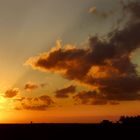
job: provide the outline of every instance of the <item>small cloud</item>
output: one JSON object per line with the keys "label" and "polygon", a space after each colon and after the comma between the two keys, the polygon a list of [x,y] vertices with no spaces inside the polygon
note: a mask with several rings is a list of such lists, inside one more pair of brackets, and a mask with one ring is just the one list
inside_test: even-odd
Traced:
{"label": "small cloud", "polygon": [[31,82],[29,82],[25,84],[24,89],[28,91],[31,91],[40,87],[36,84]]}
{"label": "small cloud", "polygon": [[112,101],[111,100],[110,105],[119,105],[120,103],[116,101]]}
{"label": "small cloud", "polygon": [[36,84],[32,82],[29,82],[25,84],[24,88],[26,91],[30,91],[40,88],[44,88],[47,84],[46,83]]}
{"label": "small cloud", "polygon": [[24,97],[20,97],[13,100],[16,101],[20,101],[20,102],[24,100],[26,98]]}
{"label": "small cloud", "polygon": [[22,105],[23,109],[28,110],[46,110],[48,107],[49,106],[44,104],[42,105],[28,105],[23,103]]}
{"label": "small cloud", "polygon": [[40,86],[42,88],[43,88],[48,84],[44,83],[41,83]]}
{"label": "small cloud", "polygon": [[68,98],[70,94],[72,94],[76,92],[76,87],[72,85],[71,86],[61,89],[57,90],[56,93],[55,97],[60,98]]}
{"label": "small cloud", "polygon": [[7,98],[12,98],[16,96],[19,92],[19,89],[15,88],[11,89],[10,89],[6,91],[4,97]]}
{"label": "small cloud", "polygon": [[53,106],[55,103],[50,96],[44,95],[37,97],[29,97],[31,98],[25,97],[21,97],[20,99],[14,100],[17,104],[18,103],[15,108],[17,110],[44,110],[48,109],[48,108]]}
{"label": "small cloud", "polygon": [[114,12],[113,10],[106,11],[102,11],[96,10],[98,9],[94,6],[90,8],[89,7],[88,13],[93,14],[94,14],[103,18],[106,18],[111,15],[115,13]]}
{"label": "small cloud", "polygon": [[37,98],[39,99],[45,103],[47,103],[47,105],[50,105],[54,103],[54,102],[50,97],[46,95],[43,95]]}
{"label": "small cloud", "polygon": [[89,8],[89,11],[87,12],[92,13],[96,13],[97,9],[94,5],[93,7]]}

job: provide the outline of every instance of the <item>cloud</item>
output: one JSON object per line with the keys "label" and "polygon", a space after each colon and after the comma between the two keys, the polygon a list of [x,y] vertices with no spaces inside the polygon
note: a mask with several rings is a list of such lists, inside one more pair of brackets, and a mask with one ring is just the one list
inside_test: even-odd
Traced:
{"label": "cloud", "polygon": [[7,98],[12,98],[16,96],[19,92],[19,89],[15,88],[11,89],[10,89],[6,91],[5,90],[5,94],[4,97]]}
{"label": "cloud", "polygon": [[43,88],[48,84],[44,83],[38,84],[30,82],[29,82],[25,84],[24,89],[28,91],[31,91],[39,88]]}
{"label": "cloud", "polygon": [[24,89],[28,91],[30,91],[38,88],[40,87],[36,84],[29,82],[25,84]]}
{"label": "cloud", "polygon": [[60,98],[68,98],[70,94],[72,94],[76,92],[76,87],[72,85],[70,86],[69,86],[65,88],[57,90],[56,93],[55,97]]}
{"label": "cloud", "polygon": [[137,65],[132,62],[132,55],[140,46],[140,2],[131,2],[123,7],[126,12],[127,19],[126,25],[121,28],[116,29],[112,31],[104,38],[97,36],[90,37],[89,42],[86,48],[73,47],[73,44],[68,49],[65,45],[63,46],[58,40],[56,47],[49,51],[34,57],[29,58],[25,64],[30,65],[35,69],[36,69],[48,72],[55,72],[61,74],[64,78],[77,81],[80,83],[93,87],[93,90],[88,92],[78,93],[75,97],[75,99],[79,99],[86,104],[104,104],[107,102],[112,102],[136,100],[140,100],[140,77],[136,70]]}
{"label": "cloud", "polygon": [[114,11],[113,10],[105,11],[101,11],[97,10],[96,6],[93,6],[89,8],[88,13],[93,14],[94,14],[103,18],[105,18],[109,17],[109,16],[114,14]]}
{"label": "cloud", "polygon": [[90,7],[88,11],[90,13],[96,13],[97,12],[97,8],[94,6],[92,7]]}
{"label": "cloud", "polygon": [[42,88],[43,88],[48,84],[44,83],[41,83],[40,86]]}
{"label": "cloud", "polygon": [[16,110],[46,110],[54,105],[56,103],[51,99],[52,98],[46,95],[41,95],[43,96],[35,97],[29,97],[31,98],[25,97],[21,97],[20,99],[16,99],[15,101],[17,104],[15,107]]}
{"label": "cloud", "polygon": [[23,105],[22,103],[23,109],[28,110],[46,110],[48,107],[49,106],[44,104],[42,105],[28,105],[23,103]]}
{"label": "cloud", "polygon": [[46,95],[41,95],[43,96],[38,97],[38,99],[45,103],[47,103],[47,105],[55,104],[54,103],[54,102],[50,97]]}
{"label": "cloud", "polygon": [[107,99],[101,94],[99,94],[95,91],[84,91],[80,92],[76,95],[73,97],[75,101],[76,100],[78,102],[83,103],[81,104],[94,105],[103,105],[107,104]]}
{"label": "cloud", "polygon": [[116,101],[111,101],[110,104],[113,105],[118,105],[120,103]]}

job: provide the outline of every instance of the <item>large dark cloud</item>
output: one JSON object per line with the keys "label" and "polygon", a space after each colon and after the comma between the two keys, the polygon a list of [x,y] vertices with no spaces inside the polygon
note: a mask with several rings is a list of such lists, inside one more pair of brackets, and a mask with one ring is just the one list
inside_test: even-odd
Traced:
{"label": "large dark cloud", "polygon": [[76,87],[72,85],[65,88],[61,89],[60,89],[56,91],[56,95],[54,95],[58,98],[68,98],[70,94],[72,94],[76,92]]}
{"label": "large dark cloud", "polygon": [[[132,55],[140,46],[140,2],[130,2],[127,4],[123,5],[123,9],[126,14],[127,23],[123,27],[116,29],[111,32],[104,38],[97,36],[91,37],[89,40],[89,44],[86,49],[80,48],[82,49],[71,47],[72,48],[61,47],[57,47],[50,51],[42,54],[36,57],[31,58],[26,62],[34,68],[47,71],[58,72],[64,77],[70,80],[75,80],[88,85],[92,87],[96,87],[97,91],[84,92],[83,94],[79,93],[74,97],[77,99],[83,99],[82,102],[94,104],[100,104],[98,103],[104,104],[109,101],[109,102],[131,100],[140,100],[140,77],[137,73],[136,69],[137,65],[133,64],[131,59]],[[97,92],[100,96],[97,97]]]}

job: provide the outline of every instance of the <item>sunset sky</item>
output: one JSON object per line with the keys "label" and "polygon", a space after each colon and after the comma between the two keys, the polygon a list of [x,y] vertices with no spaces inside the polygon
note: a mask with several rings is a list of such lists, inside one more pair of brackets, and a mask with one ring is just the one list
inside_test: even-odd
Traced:
{"label": "sunset sky", "polygon": [[84,122],[98,122],[103,119],[108,119],[115,120],[122,115],[140,115],[140,0],[51,0],[0,0],[0,84],[0,123],[27,123],[31,121],[36,122]]}

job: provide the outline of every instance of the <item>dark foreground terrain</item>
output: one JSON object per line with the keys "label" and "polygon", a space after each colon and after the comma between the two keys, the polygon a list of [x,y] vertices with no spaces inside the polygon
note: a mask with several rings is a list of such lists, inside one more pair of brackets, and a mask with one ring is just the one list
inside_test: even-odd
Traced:
{"label": "dark foreground terrain", "polygon": [[55,139],[82,139],[82,138],[86,140],[91,139],[101,139],[99,138],[108,139],[125,139],[128,137],[132,139],[133,140],[137,139],[139,140],[140,138],[140,124],[115,124],[111,124],[107,123],[105,124],[1,124],[0,127],[0,140],[2,139],[3,140],[10,139],[8,140],[23,139],[37,139],[41,140]]}
{"label": "dark foreground terrain", "polygon": [[66,139],[76,140],[74,139],[80,140],[84,139],[86,140],[111,139],[111,140],[118,139],[125,139],[123,140],[129,139],[136,140],[140,140],[140,116],[135,116],[137,117],[121,117],[119,121],[115,123],[113,123],[107,120],[105,120],[98,124],[52,124],[46,123],[38,124],[34,123],[28,124],[0,124],[0,140],[17,140],[15,139],[21,140],[19,139],[30,140],[35,139],[42,140],[57,139],[55,140],[63,139],[68,140]]}

